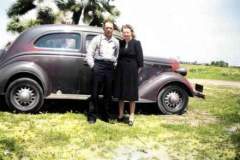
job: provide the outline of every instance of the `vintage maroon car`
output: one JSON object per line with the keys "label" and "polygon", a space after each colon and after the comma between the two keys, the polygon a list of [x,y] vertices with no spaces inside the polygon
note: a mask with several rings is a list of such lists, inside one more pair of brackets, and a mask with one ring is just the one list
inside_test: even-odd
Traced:
{"label": "vintage maroon car", "polygon": [[[44,25],[29,29],[21,34],[11,45],[0,52],[0,94],[5,96],[5,100],[10,109],[20,112],[35,112],[39,110],[43,104],[45,98],[67,98],[88,99],[90,94],[90,86],[91,70],[85,63],[86,48],[93,37],[104,32],[99,28],[86,26],[68,25]],[[175,60],[158,58],[144,57],[144,66],[139,73],[139,102],[154,102],[164,114],[180,114],[184,112],[188,103],[189,97],[198,96],[202,97],[202,86],[198,85],[197,90],[193,89],[186,77],[187,72],[184,68],[180,68],[179,63]],[[116,32],[113,34],[116,38],[121,39],[120,33]]]}

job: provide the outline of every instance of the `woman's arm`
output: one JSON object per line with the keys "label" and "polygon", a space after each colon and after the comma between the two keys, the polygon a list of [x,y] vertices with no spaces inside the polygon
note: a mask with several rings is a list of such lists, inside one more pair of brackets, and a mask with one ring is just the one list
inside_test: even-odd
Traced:
{"label": "woman's arm", "polygon": [[142,48],[141,43],[140,41],[136,41],[136,49],[137,55],[136,53],[137,57],[136,56],[137,60],[137,63],[139,68],[142,67],[143,67],[143,52]]}

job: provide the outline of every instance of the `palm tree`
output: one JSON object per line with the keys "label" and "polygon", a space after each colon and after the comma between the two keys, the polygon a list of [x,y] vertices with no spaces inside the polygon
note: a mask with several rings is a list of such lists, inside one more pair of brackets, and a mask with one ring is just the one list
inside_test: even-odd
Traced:
{"label": "palm tree", "polygon": [[[7,14],[11,19],[7,26],[7,30],[11,32],[15,32],[19,33],[28,28],[35,25],[44,24],[62,23],[66,23],[65,18],[67,13],[71,13],[71,22],[69,22],[73,24],[77,24],[84,23],[93,26],[102,26],[103,21],[106,16],[113,20],[120,15],[120,13],[115,6],[110,4],[112,0],[52,0],[53,4],[59,9],[57,13],[54,13],[52,8],[48,6],[43,7],[40,5],[48,0],[18,0],[8,9]],[[26,15],[28,12],[33,10],[33,9],[37,10],[37,15],[35,19],[25,20],[22,19],[22,16]]]}
{"label": "palm tree", "polygon": [[26,13],[30,10],[36,8],[36,5],[33,4],[34,0],[17,0],[17,2],[12,5],[7,12],[8,17],[10,17],[10,18],[18,15],[22,15]]}
{"label": "palm tree", "polygon": [[114,1],[112,0],[67,0],[69,1],[63,0],[55,0],[56,4],[60,10],[65,11],[71,11],[72,13],[72,23],[75,24],[85,23],[92,26],[102,26],[102,22],[104,21],[105,15],[109,16],[107,17],[113,20],[120,15],[120,13],[116,8],[115,6],[110,4],[111,1]]}
{"label": "palm tree", "polygon": [[[37,6],[37,2],[39,4],[43,2],[43,0],[18,0],[8,9],[7,14],[10,19],[11,17],[11,19],[7,26],[7,31],[20,33],[21,32],[27,28],[31,27],[35,25],[44,24],[50,24],[54,23],[55,19],[55,16],[51,8],[49,7],[42,8]],[[34,19],[29,19],[25,20],[21,19],[22,17],[23,16],[33,9],[37,9],[37,17]]]}

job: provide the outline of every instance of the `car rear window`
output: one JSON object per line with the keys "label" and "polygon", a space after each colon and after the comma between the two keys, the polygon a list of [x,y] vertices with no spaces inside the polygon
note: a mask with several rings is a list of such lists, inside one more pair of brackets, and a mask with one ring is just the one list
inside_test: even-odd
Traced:
{"label": "car rear window", "polygon": [[81,37],[80,34],[76,33],[55,33],[51,34],[45,35],[37,39],[36,43],[35,41],[35,46],[43,48],[47,48],[62,49],[80,49],[80,41]]}

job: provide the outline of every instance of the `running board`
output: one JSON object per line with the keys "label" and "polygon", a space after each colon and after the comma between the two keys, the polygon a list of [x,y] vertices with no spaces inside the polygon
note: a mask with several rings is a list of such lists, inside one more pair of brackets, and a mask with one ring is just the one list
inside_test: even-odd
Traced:
{"label": "running board", "polygon": [[[67,99],[72,100],[70,99],[75,100],[88,100],[90,97],[90,95],[86,95],[74,94],[55,94],[54,93],[50,94],[47,98],[46,96],[46,99]],[[148,100],[139,98],[139,100],[135,102],[138,103],[155,103],[155,101]],[[116,98],[111,99],[115,102],[119,100]],[[103,98],[103,95],[99,95],[99,98]]]}
{"label": "running board", "polygon": [[74,94],[52,94],[54,93],[50,94],[47,98],[46,96],[46,99],[66,99],[81,100],[86,100],[90,98],[90,95],[86,95]]}

